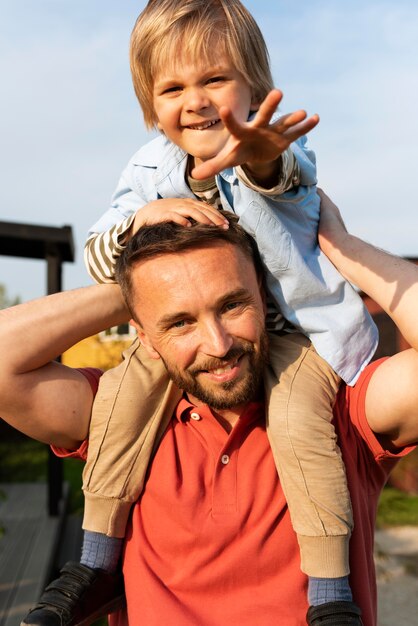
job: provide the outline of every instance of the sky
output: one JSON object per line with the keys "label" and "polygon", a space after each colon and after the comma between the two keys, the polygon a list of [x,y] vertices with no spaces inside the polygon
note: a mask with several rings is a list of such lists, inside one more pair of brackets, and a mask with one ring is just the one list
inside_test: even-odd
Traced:
{"label": "sky", "polygon": [[[63,286],[66,290],[91,283],[81,259],[87,230],[107,208],[121,171],[133,153],[152,137],[146,132],[130,79],[128,56],[129,38],[135,19],[147,3],[131,0],[0,0],[0,220],[54,226],[72,225],[76,249],[76,263],[64,263]],[[261,28],[268,45],[275,83],[284,93],[282,112],[303,108],[321,116],[320,125],[309,136],[309,146],[316,151],[319,183],[337,203],[351,232],[393,253],[418,257],[418,202],[416,198],[418,125],[418,3],[414,0],[347,0],[270,0],[244,1]],[[9,296],[27,300],[43,295],[46,288],[46,263],[0,256],[0,283],[5,284]]]}

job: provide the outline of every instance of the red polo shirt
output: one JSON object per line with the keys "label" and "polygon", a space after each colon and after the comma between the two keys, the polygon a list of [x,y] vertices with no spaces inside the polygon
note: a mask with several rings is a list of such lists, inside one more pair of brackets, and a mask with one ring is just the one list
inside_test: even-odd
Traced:
{"label": "red polo shirt", "polygon": [[[251,403],[228,435],[206,406],[197,408],[182,400],[162,440],[151,466],[142,497],[133,509],[126,540],[124,567],[129,626],[151,626],[169,623],[178,626],[219,626],[224,623],[245,626],[281,624],[285,626],[306,626],[306,578],[300,570],[299,550],[266,435],[263,406]],[[373,536],[376,508],[379,494],[396,459],[409,451],[405,449],[396,456],[383,450],[367,424],[364,411],[365,392],[371,375],[379,364],[367,367],[354,389],[342,387],[337,399],[334,421],[346,466],[355,518],[355,530],[350,544],[351,584],[356,602],[362,607],[365,626],[376,625],[376,590],[373,557]],[[126,615],[122,613],[111,618],[111,626],[127,626]]]}

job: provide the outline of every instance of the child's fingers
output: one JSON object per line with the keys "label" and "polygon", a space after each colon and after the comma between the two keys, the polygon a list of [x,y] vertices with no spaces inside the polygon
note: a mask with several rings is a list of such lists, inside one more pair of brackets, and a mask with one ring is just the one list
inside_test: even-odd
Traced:
{"label": "child's fingers", "polygon": [[282,99],[283,95],[281,91],[277,89],[273,89],[275,90],[270,91],[264,100],[260,105],[258,110],[253,120],[252,121],[252,125],[259,127],[265,126],[269,125],[271,119],[277,108],[277,107]]}
{"label": "child's fingers", "polygon": [[192,170],[191,174],[195,179],[199,180],[203,180],[214,176],[223,170],[234,165],[231,159],[230,153],[223,149],[218,155],[204,162],[196,167]]}
{"label": "child's fingers", "polygon": [[214,207],[204,202],[197,199],[187,198],[166,198],[153,201],[138,210],[135,219],[133,233],[143,226],[166,222],[173,222],[183,226],[191,226],[191,219],[198,222],[227,228],[229,224],[226,218]]}
{"label": "child's fingers", "polygon": [[287,114],[286,114],[281,117],[272,125],[276,130],[280,131],[284,131],[299,123],[303,121],[307,118],[307,114],[305,110],[300,110]]}
{"label": "child's fingers", "polygon": [[293,123],[292,125],[281,132],[282,136],[286,138],[288,141],[293,142],[298,138],[306,134],[314,128],[319,122],[319,116],[316,114],[299,122]]}
{"label": "child's fingers", "polygon": [[184,225],[190,225],[190,219],[203,224],[220,226],[224,227],[228,227],[228,221],[217,209],[204,202],[198,202],[198,206],[190,204],[178,208],[172,213],[177,215],[179,217],[173,220]]}
{"label": "child's fingers", "polygon": [[199,208],[194,214],[189,216],[197,221],[206,224],[212,224],[217,226],[228,227],[229,225],[228,220],[216,209],[202,202],[202,207]]}
{"label": "child's fingers", "polygon": [[219,115],[222,121],[226,128],[230,133],[232,135],[236,136],[240,136],[243,130],[242,124],[237,121],[228,107],[222,106],[219,110]]}

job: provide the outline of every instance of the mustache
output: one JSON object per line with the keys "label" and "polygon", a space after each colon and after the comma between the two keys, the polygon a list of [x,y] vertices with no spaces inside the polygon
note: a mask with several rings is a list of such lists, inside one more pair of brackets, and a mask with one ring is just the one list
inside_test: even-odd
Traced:
{"label": "mustache", "polygon": [[241,357],[246,354],[250,354],[254,353],[253,345],[249,344],[247,345],[233,346],[223,357],[217,358],[208,358],[196,365],[188,369],[188,372],[193,375],[197,374],[203,371],[211,370],[221,368],[228,364],[228,363]]}

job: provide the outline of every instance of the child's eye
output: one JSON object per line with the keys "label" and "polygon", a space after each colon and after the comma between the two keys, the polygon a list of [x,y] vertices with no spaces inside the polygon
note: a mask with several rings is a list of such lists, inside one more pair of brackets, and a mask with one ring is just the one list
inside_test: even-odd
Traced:
{"label": "child's eye", "polygon": [[172,86],[163,90],[163,94],[175,93],[181,91],[181,87],[179,86]]}
{"label": "child's eye", "polygon": [[208,84],[220,82],[224,81],[226,79],[222,76],[216,76],[209,78],[207,82]]}

